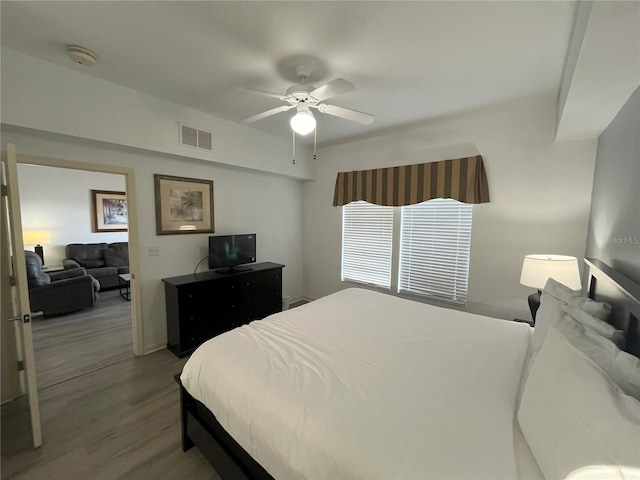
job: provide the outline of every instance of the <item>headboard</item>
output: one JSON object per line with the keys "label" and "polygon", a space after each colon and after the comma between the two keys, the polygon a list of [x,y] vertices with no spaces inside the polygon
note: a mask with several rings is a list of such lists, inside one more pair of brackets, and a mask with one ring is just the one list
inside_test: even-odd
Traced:
{"label": "headboard", "polygon": [[626,276],[618,272],[608,265],[597,259],[585,258],[585,263],[588,268],[588,294],[591,299],[608,302],[613,308],[611,322],[615,327],[624,331],[627,339],[625,350],[640,358],[640,285]]}

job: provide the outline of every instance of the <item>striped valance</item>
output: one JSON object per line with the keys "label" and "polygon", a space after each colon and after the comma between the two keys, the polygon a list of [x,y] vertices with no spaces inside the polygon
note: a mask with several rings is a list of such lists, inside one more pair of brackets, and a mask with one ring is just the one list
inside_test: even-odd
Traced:
{"label": "striped valance", "polygon": [[419,164],[349,172],[339,172],[336,181],[333,206],[340,206],[356,201],[362,200],[375,204],[387,206],[401,206],[419,203],[435,198],[452,198],[465,203],[489,203],[489,194],[487,178],[481,155],[476,156]]}

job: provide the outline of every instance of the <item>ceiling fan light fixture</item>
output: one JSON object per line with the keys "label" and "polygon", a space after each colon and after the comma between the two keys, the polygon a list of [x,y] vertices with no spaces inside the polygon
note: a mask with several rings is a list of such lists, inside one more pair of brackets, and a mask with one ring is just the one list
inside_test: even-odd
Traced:
{"label": "ceiling fan light fixture", "polygon": [[297,113],[291,118],[290,123],[292,130],[301,135],[307,135],[315,129],[316,125],[316,121],[311,111],[307,108],[298,108]]}

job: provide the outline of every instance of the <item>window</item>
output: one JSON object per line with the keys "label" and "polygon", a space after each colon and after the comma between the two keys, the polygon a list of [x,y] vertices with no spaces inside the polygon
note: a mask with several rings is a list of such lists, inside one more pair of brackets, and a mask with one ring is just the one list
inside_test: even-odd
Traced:
{"label": "window", "polygon": [[398,291],[431,296],[459,303],[465,303],[467,293],[472,215],[472,205],[449,199],[434,199],[420,204],[402,207],[399,273]]}
{"label": "window", "polygon": [[353,281],[375,285],[389,289],[391,284],[392,244],[394,207],[380,206],[361,201],[348,204],[343,207],[342,268],[341,276],[343,281]]}
{"label": "window", "polygon": [[[400,292],[428,296],[457,303],[465,303],[467,293],[472,217],[472,205],[449,199],[434,199],[419,204],[401,207],[385,207],[362,202],[353,202],[343,207],[343,231],[342,280],[371,284]],[[394,229],[394,217],[399,228]]]}

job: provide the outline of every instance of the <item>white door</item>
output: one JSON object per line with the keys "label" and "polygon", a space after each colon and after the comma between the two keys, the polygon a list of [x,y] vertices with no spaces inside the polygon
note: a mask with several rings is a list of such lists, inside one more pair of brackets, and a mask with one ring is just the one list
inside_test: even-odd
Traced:
{"label": "white door", "polygon": [[[10,256],[11,268],[2,268],[2,277],[0,282],[2,290],[2,311],[3,333],[10,331],[9,324],[19,325],[17,338],[20,338],[16,347],[23,367],[25,376],[26,390],[28,394],[34,447],[39,447],[42,443],[39,403],[35,371],[31,318],[33,314],[30,310],[21,220],[18,183],[16,150],[14,145],[8,143],[2,157],[2,215],[3,229],[8,233],[7,244],[3,240],[2,256]],[[8,298],[12,299],[8,304],[3,300]],[[10,264],[6,260],[3,265]],[[17,361],[14,365],[18,368]]]}

